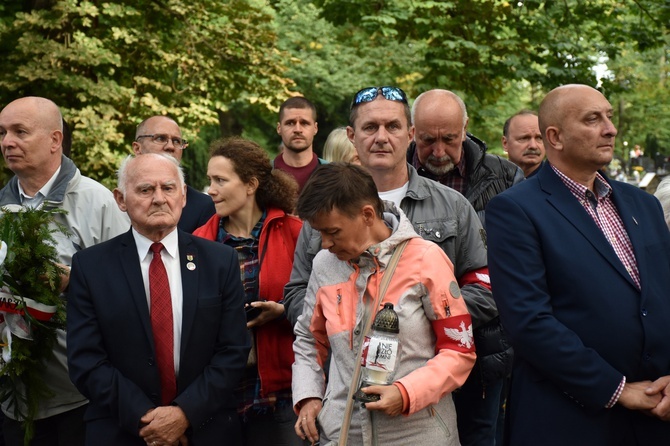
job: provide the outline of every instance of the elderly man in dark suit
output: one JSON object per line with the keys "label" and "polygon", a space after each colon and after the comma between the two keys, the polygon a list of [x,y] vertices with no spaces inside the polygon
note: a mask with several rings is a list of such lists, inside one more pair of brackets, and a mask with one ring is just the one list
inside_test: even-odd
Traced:
{"label": "elderly man in dark suit", "polygon": [[600,170],[612,160],[616,130],[612,121],[613,107],[599,91],[584,85],[567,85],[551,90],[540,106],[539,119],[548,161],[535,176],[495,197],[486,209],[491,281],[500,315],[516,352],[509,400],[507,443],[513,445],[606,445],[610,446],[665,445],[670,441],[670,297],[670,237],[659,202],[651,195],[632,186],[605,178]]}
{"label": "elderly man in dark suit", "polygon": [[236,252],[229,247],[192,236],[176,228],[185,202],[184,178],[176,160],[160,154],[146,154],[125,160],[119,172],[119,187],[114,192],[119,209],[128,213],[133,227],[130,231],[96,247],[82,251],[74,256],[68,298],[68,358],[71,380],[90,401],[85,419],[87,424],[86,441],[87,445],[185,445],[241,444],[233,391],[241,376],[250,347],[243,307],[243,295]]}

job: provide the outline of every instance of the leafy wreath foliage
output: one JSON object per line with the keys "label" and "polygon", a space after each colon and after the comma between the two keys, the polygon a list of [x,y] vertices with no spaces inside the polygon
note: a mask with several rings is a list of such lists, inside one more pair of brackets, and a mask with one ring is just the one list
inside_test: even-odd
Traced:
{"label": "leafy wreath foliage", "polygon": [[[56,214],[66,213],[61,209],[20,209],[10,206],[2,208],[0,219],[0,240],[5,242],[8,249],[4,263],[0,267],[0,285],[18,301],[15,309],[22,310],[24,320],[30,328],[32,340],[13,336],[11,343],[11,361],[1,364],[0,375],[0,403],[8,402],[15,419],[22,419],[25,431],[24,443],[28,445],[34,433],[34,421],[40,402],[53,396],[43,378],[46,368],[46,361],[53,353],[53,349],[57,341],[57,329],[65,329],[65,302],[60,298],[61,275],[64,271],[58,264],[59,260],[54,235],[57,231],[67,234],[66,228],[54,221]],[[29,298],[39,303],[56,307],[56,311],[52,318],[46,322],[37,320],[27,312],[25,298]]]}

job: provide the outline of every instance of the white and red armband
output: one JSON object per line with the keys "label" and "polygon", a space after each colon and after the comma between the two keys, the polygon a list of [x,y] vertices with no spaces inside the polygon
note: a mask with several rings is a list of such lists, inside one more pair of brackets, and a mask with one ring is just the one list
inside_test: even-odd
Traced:
{"label": "white and red armband", "polygon": [[491,288],[488,266],[474,270],[464,273],[458,280],[460,288],[466,285],[478,284],[490,290]]}
{"label": "white and red armband", "polygon": [[437,338],[436,343],[436,352],[443,349],[447,349],[465,353],[475,352],[475,348],[471,318],[468,313],[463,315],[458,315],[432,321],[432,326]]}

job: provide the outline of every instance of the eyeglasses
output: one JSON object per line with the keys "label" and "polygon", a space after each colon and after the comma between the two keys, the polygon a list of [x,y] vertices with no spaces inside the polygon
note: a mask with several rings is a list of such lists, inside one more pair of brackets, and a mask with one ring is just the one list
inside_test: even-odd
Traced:
{"label": "eyeglasses", "polygon": [[140,135],[136,137],[136,141],[139,141],[140,138],[150,137],[152,142],[158,145],[163,146],[167,145],[170,140],[176,149],[185,149],[188,145],[187,140],[175,137],[171,137],[166,134],[152,134],[150,135]]}
{"label": "eyeglasses", "polygon": [[356,93],[352,102],[351,107],[352,108],[362,103],[374,101],[380,93],[386,100],[397,101],[407,104],[408,102],[407,97],[403,90],[397,87],[389,86],[383,86],[381,87],[369,87],[361,90]]}

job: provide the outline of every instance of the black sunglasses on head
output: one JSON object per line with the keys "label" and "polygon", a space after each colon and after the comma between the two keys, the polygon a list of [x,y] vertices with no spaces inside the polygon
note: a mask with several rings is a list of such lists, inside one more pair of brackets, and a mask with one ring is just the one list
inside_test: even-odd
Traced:
{"label": "black sunglasses on head", "polygon": [[369,87],[362,89],[356,93],[352,102],[351,107],[352,108],[362,103],[374,101],[380,93],[386,100],[397,101],[407,104],[408,102],[407,97],[403,90],[397,87],[389,86],[383,86],[381,87]]}

